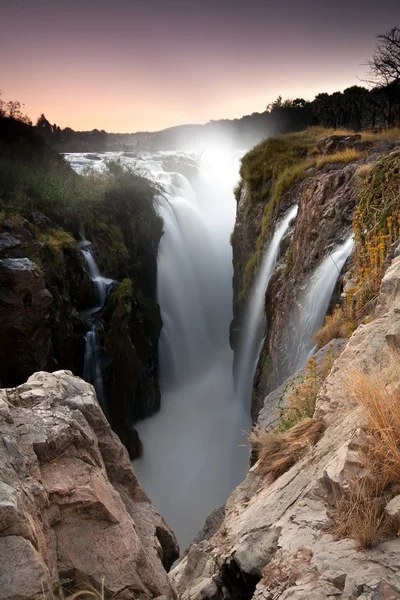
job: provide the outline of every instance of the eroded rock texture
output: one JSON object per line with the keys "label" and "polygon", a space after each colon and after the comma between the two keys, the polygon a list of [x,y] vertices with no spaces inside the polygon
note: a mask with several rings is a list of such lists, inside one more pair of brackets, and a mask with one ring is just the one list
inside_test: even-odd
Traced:
{"label": "eroded rock texture", "polygon": [[[400,256],[393,260],[384,278],[373,321],[357,329],[336,361],[317,398],[315,417],[327,427],[321,439],[299,462],[273,482],[259,477],[256,463],[250,470],[245,481],[233,492],[225,508],[225,518],[217,533],[211,539],[192,545],[188,554],[171,573],[170,577],[181,600],[229,599],[282,600],[324,600],[331,597],[346,600],[397,600],[400,596],[400,541],[393,531],[392,539],[377,544],[367,550],[358,550],[355,540],[348,538],[337,539],[332,532],[332,516],[338,495],[348,488],[349,483],[360,468],[360,446],[366,440],[362,428],[362,415],[353,403],[349,387],[349,378],[354,369],[369,370],[387,357],[391,347],[400,340]],[[395,496],[386,508],[389,514],[398,515],[399,498]],[[275,410],[270,396],[266,401],[270,411]]]}
{"label": "eroded rock texture", "polygon": [[0,390],[0,600],[49,599],[58,598],[59,585],[66,582],[69,590],[92,584],[99,590],[104,579],[105,598],[122,600],[155,598],[159,596],[174,597],[166,573],[179,554],[176,539],[138,483],[131,466],[127,452],[108,424],[99,406],[92,387],[67,371],[58,371],[52,374],[41,372],[35,374],[24,384],[16,388]]}

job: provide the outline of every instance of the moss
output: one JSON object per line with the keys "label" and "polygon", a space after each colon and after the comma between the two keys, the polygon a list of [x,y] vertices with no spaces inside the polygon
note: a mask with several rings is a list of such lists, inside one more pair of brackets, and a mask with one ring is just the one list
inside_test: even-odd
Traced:
{"label": "moss", "polygon": [[263,372],[271,363],[271,357],[268,351],[268,350],[264,345],[264,347],[261,353],[260,360],[260,365]]}
{"label": "moss", "polygon": [[39,234],[38,238],[40,242],[44,243],[47,249],[49,250],[53,257],[57,258],[65,251],[72,250],[76,248],[76,242],[74,238],[69,233],[62,229],[51,229],[45,233]]}
{"label": "moss", "polygon": [[242,287],[239,296],[239,301],[240,301],[246,298],[249,292],[253,280],[257,272],[265,245],[265,242],[269,234],[272,220],[273,206],[273,202],[271,201],[265,205],[261,224],[261,231],[256,240],[255,249],[246,263],[244,270],[242,282]]}
{"label": "moss", "polygon": [[114,295],[114,301],[120,300],[124,306],[125,310],[127,314],[131,314],[132,310],[132,302],[131,304],[133,293],[133,286],[131,278],[126,278],[121,281]]}

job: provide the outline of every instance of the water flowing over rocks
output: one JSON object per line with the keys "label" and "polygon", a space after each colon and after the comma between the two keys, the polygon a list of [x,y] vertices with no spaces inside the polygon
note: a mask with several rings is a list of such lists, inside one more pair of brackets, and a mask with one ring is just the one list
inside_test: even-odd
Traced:
{"label": "water flowing over rocks", "polygon": [[59,583],[69,581],[70,589],[75,584],[81,587],[91,584],[100,589],[104,578],[105,599],[149,599],[161,596],[172,599],[173,595],[166,572],[178,556],[176,539],[138,483],[131,466],[127,452],[111,429],[100,408],[92,386],[67,371],[58,371],[53,374],[38,372],[17,388],[0,390],[0,600],[51,599],[57,597]]}
{"label": "water flowing over rocks", "polygon": [[[225,507],[225,518],[217,533],[210,539],[193,545],[187,555],[171,573],[170,578],[181,600],[229,599],[288,600],[324,600],[331,597],[346,600],[394,600],[400,597],[400,542],[398,538],[378,543],[368,550],[359,550],[354,540],[348,538],[338,539],[331,534],[332,512],[337,494],[346,489],[360,463],[358,451],[364,439],[360,412],[356,410],[349,391],[348,376],[356,369],[367,371],[388,356],[394,337],[399,334],[400,284],[400,256],[392,261],[384,278],[372,322],[359,326],[335,362],[317,398],[315,416],[326,428],[320,440],[299,462],[273,482],[260,478],[256,463],[249,471],[246,479],[232,494]],[[396,514],[398,503],[395,497],[387,507],[389,513]]]}

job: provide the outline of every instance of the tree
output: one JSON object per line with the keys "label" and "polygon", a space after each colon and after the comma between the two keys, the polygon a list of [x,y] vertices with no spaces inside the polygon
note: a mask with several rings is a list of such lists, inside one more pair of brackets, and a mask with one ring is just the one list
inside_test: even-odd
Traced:
{"label": "tree", "polygon": [[47,138],[51,138],[53,132],[53,128],[49,121],[46,118],[44,114],[40,114],[42,115],[38,118],[36,125],[37,130],[45,137]]}
{"label": "tree", "polygon": [[396,26],[385,33],[377,36],[378,41],[375,48],[372,60],[366,61],[370,68],[370,77],[369,82],[376,85],[387,85],[400,82],[400,29]]}

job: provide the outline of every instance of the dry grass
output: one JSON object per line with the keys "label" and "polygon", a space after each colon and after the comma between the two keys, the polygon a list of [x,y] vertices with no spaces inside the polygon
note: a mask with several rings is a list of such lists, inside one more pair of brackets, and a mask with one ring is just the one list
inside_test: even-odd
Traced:
{"label": "dry grass", "polygon": [[342,163],[346,164],[360,158],[363,154],[354,149],[346,148],[345,150],[337,152],[332,154],[324,155],[317,157],[315,162],[317,169],[321,169],[324,166],[328,164],[338,163]]}
{"label": "dry grass", "polygon": [[349,490],[338,499],[333,532],[340,536],[349,536],[355,538],[359,547],[367,547],[398,529],[398,523],[385,512],[385,507],[390,500],[400,492],[399,480],[400,462],[400,356],[394,352],[382,363],[368,373],[354,372],[350,375],[350,390],[364,416],[367,436],[366,441],[360,449],[360,456],[363,469],[361,475],[350,483]]}
{"label": "dry grass", "polygon": [[313,339],[318,348],[321,348],[333,340],[349,336],[351,332],[349,326],[346,313],[341,307],[337,306],[332,315],[327,316],[324,326],[315,333]]}
{"label": "dry grass", "polygon": [[367,430],[369,434],[369,441],[367,447],[363,449],[366,464],[375,471],[374,477],[381,489],[385,489],[388,485],[399,481],[400,465],[400,361],[398,354],[393,354],[383,367],[367,374],[360,372],[353,373],[351,377],[353,394],[357,402],[361,407],[365,416]]}
{"label": "dry grass", "polygon": [[367,164],[361,165],[358,169],[356,173],[357,177],[362,180],[364,179],[371,174],[372,168],[372,164],[368,163]]}
{"label": "dry grass", "polygon": [[392,527],[393,521],[385,511],[384,509],[388,500],[379,494],[379,490],[368,484],[365,479],[360,479],[353,482],[350,486],[348,494],[340,496],[337,503],[337,512],[334,525],[331,532],[338,537],[350,537],[356,540],[358,548],[367,548],[372,546],[378,539],[382,539],[390,533]]}
{"label": "dry grass", "polygon": [[255,428],[250,435],[250,440],[253,445],[258,461],[257,469],[261,477],[272,476],[273,480],[280,476],[305,455],[308,450],[317,443],[323,432],[324,428],[323,424],[311,418],[305,418],[285,433],[267,432],[259,428]]}
{"label": "dry grass", "polygon": [[395,141],[400,140],[400,128],[392,128],[384,130],[373,132],[374,131],[366,132],[362,132],[361,135],[362,141],[375,142],[381,140],[386,140]]}

